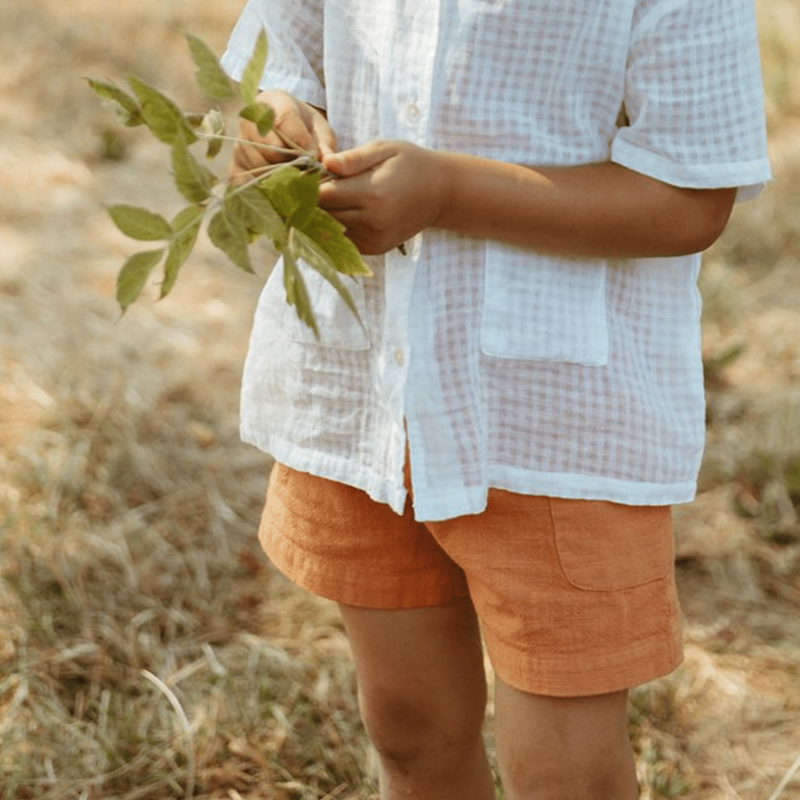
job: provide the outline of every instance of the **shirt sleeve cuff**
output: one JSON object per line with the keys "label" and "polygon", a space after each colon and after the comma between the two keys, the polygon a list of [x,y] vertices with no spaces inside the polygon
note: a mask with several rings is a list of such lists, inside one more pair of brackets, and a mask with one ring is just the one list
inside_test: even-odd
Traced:
{"label": "shirt sleeve cuff", "polygon": [[[325,90],[317,81],[294,75],[273,70],[268,70],[264,75],[261,82],[261,89],[273,88],[280,89],[307,103],[323,110],[327,108]],[[241,54],[229,49],[222,55],[221,64],[224,70],[236,81],[240,81],[251,56]]]}
{"label": "shirt sleeve cuff", "polygon": [[611,145],[611,161],[625,167],[674,186],[697,189],[738,188],[736,202],[743,202],[756,198],[772,176],[770,165],[766,157],[741,162],[689,165],[676,162],[661,154],[645,149],[618,136]]}

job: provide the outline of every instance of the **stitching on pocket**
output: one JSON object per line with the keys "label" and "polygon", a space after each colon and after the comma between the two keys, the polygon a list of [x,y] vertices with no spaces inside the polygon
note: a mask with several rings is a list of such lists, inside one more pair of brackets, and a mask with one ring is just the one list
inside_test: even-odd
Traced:
{"label": "stitching on pocket", "polygon": [[607,262],[601,259],[584,260],[546,256],[531,250],[488,240],[485,245],[484,296],[480,335],[481,350],[487,355],[500,358],[549,361],[595,366],[608,364],[609,340],[606,314]]}
{"label": "stitching on pocket", "polygon": [[670,574],[674,560],[670,507],[635,507],[603,502],[550,498],[550,507],[556,550],[565,577],[576,588],[589,591],[614,591],[632,588],[665,578]]}

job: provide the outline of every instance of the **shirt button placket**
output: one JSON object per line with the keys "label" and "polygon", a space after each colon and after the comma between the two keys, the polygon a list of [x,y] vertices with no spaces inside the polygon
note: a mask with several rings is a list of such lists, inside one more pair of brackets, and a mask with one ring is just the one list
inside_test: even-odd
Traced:
{"label": "shirt button placket", "polygon": [[[406,457],[406,420],[410,410],[406,406],[405,388],[413,352],[410,327],[413,323],[413,311],[411,301],[423,234],[419,234],[406,243],[407,253],[394,251],[387,255],[387,275],[391,285],[389,295],[394,306],[386,340],[385,358],[394,362],[388,371],[399,395],[395,432],[396,462],[397,468],[400,473]],[[433,55],[436,47],[431,47],[430,37],[417,34],[402,42],[402,49],[408,56],[409,69],[395,85],[395,92],[392,97],[393,123],[398,137],[422,147],[430,146],[429,116],[430,112],[430,92],[433,79]],[[437,30],[436,19],[428,19],[422,30]],[[426,16],[439,6],[436,2],[422,7]]]}

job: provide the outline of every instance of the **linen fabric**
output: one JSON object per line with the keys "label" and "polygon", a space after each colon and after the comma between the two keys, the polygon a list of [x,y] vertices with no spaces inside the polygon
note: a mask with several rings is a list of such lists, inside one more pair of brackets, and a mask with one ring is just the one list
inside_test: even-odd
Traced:
{"label": "linen fabric", "polygon": [[670,509],[523,495],[492,489],[484,513],[436,522],[415,522],[410,500],[402,517],[354,487],[290,469],[278,463],[272,473],[258,538],[274,565],[295,583],[319,595],[348,605],[380,609],[404,609],[437,606],[469,594],[479,619],[493,670],[507,683],[523,691],[549,696],[589,696],[630,688],[671,672],[682,660],[680,615],[675,581]]}
{"label": "linen fabric", "polygon": [[[319,343],[284,301],[280,262],[266,284],[256,314],[242,388],[242,437],[291,467],[356,486],[401,514],[406,500],[402,469],[408,440],[417,520],[441,520],[485,509],[490,487],[526,494],[604,500],[633,505],[673,504],[692,500],[704,441],[704,402],[700,340],[699,256],[621,260],[562,258],[432,228],[407,243],[407,256],[395,251],[369,261],[375,275],[351,285],[363,328],[332,289],[311,268],[303,271],[322,334]],[[424,146],[530,165],[576,165],[610,160],[673,185],[694,188],[738,187],[740,200],[754,195],[770,176],[766,154],[761,81],[752,0],[289,0],[248,0],[222,62],[234,77],[240,77],[261,27],[267,30],[271,50],[262,86],[283,89],[326,111],[343,149],[375,139],[402,139]],[[617,127],[624,106],[628,124]]]}

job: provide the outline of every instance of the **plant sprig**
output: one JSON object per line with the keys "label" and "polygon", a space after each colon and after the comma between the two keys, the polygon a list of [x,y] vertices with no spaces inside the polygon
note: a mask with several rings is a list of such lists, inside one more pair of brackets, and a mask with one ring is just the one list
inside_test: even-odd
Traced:
{"label": "plant sprig", "polygon": [[[122,266],[117,278],[116,299],[123,312],[138,298],[157,266],[163,263],[160,298],[171,292],[203,229],[212,243],[237,267],[248,272],[254,272],[249,246],[264,235],[283,258],[283,276],[287,302],[293,305],[299,318],[319,336],[319,330],[299,264],[301,259],[331,284],[358,319],[358,312],[343,277],[371,274],[342,225],[317,205],[320,182],[331,177],[314,155],[286,140],[286,147],[259,145],[281,153],[288,160],[258,170],[253,175],[221,178],[206,165],[219,156],[226,141],[240,141],[236,135],[227,135],[225,115],[216,106],[201,115],[183,111],[172,99],[136,76],[127,76],[130,93],[112,82],[88,79],[89,87],[114,110],[119,123],[126,127],[144,126],[171,150],[171,170],[177,191],[189,203],[170,220],[158,213],[141,207],[118,203],[108,210],[114,223],[126,236],[141,242],[160,242],[160,246],[135,253]],[[185,36],[196,68],[196,82],[208,100],[225,101],[238,98],[242,104],[237,116],[253,122],[263,137],[273,128],[275,116],[272,107],[258,100],[259,82],[267,60],[267,37],[262,31],[237,89],[210,48],[194,34]],[[205,148],[205,163],[193,151],[193,146]]]}

